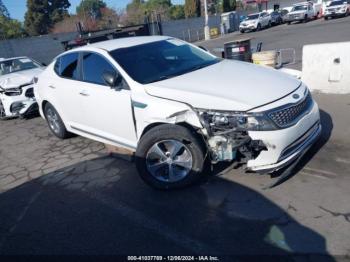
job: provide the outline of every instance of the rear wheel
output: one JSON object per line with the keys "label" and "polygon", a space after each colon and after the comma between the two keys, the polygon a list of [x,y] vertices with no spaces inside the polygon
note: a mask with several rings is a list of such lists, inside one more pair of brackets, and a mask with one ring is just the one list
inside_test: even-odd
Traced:
{"label": "rear wheel", "polygon": [[187,128],[178,125],[164,124],[154,128],[142,137],[136,150],[135,159],[136,166],[141,177],[147,184],[157,189],[170,189],[181,188],[192,184],[201,178],[205,160],[205,149],[198,137]]}
{"label": "rear wheel", "polygon": [[261,24],[258,24],[257,27],[257,29],[255,30],[260,31],[261,29]]}
{"label": "rear wheel", "polygon": [[2,120],[6,119],[6,114],[5,109],[1,100],[0,101],[0,120]]}
{"label": "rear wheel", "polygon": [[71,137],[71,133],[68,132],[61,118],[55,108],[49,103],[48,102],[45,106],[44,110],[44,114],[50,129],[54,135],[58,137],[58,138],[65,139],[69,137]]}
{"label": "rear wheel", "polygon": [[324,20],[328,20],[328,16],[327,18],[325,15]]}
{"label": "rear wheel", "polygon": [[287,22],[288,25],[291,25],[291,22]]}
{"label": "rear wheel", "polygon": [[242,34],[246,32],[244,30],[240,30],[240,31]]}
{"label": "rear wheel", "polygon": [[269,20],[268,25],[267,27],[270,28],[271,26],[271,20],[270,22]]}

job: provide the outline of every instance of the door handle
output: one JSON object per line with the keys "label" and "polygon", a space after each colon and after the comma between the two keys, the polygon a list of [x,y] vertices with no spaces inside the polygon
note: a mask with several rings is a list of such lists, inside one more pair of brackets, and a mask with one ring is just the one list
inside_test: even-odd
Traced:
{"label": "door handle", "polygon": [[78,93],[83,96],[89,96],[88,92],[87,94],[86,91],[82,91]]}
{"label": "door handle", "polygon": [[56,89],[56,87],[52,85],[49,85],[49,88],[54,89]]}

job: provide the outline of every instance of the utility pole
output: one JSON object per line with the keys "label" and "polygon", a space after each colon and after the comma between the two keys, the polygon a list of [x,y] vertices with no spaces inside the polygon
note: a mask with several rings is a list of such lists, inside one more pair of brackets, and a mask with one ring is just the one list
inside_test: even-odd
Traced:
{"label": "utility pole", "polygon": [[209,40],[210,38],[210,31],[208,23],[208,15],[207,0],[205,0],[203,1],[204,5],[205,17],[205,21],[204,32],[205,40]]}

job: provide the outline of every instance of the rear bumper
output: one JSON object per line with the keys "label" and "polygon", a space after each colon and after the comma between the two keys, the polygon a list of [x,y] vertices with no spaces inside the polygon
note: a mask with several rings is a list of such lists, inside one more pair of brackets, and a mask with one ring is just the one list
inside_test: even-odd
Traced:
{"label": "rear bumper", "polygon": [[306,152],[317,140],[321,133],[322,128],[320,123],[319,110],[316,102],[313,102],[312,108],[308,114],[298,121],[295,125],[285,129],[273,131],[253,132],[249,133],[253,140],[262,140],[268,149],[260,152],[259,156],[255,159],[248,161],[247,166],[248,170],[259,172],[268,173],[278,170],[286,166],[298,158],[302,154]]}

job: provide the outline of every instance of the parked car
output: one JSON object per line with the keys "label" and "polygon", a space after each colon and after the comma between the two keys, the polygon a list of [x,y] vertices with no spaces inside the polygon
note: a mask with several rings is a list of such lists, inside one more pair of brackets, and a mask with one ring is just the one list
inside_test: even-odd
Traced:
{"label": "parked car", "polygon": [[27,57],[15,57],[17,58],[0,59],[0,120],[17,116],[27,116],[37,111],[38,109],[34,95],[33,88],[33,78],[42,72],[43,68],[41,64]]}
{"label": "parked car", "polygon": [[283,21],[282,16],[280,12],[276,10],[277,11],[274,11],[270,13],[271,19],[271,24],[274,25],[278,25],[282,24]]}
{"label": "parked car", "polygon": [[135,152],[135,162],[140,175],[147,183],[156,188],[167,189],[186,186],[200,179],[208,164],[226,161],[234,161],[245,165],[248,170],[260,172],[272,172],[288,165],[297,159],[315,142],[321,130],[319,110],[308,89],[300,80],[274,70],[243,62],[221,59],[193,45],[177,39],[163,36],[124,38],[96,43],[63,53],[56,58],[37,79],[35,92],[38,102],[41,115],[46,119],[53,134],[62,139],[69,137],[70,132],[105,143],[126,148]]}
{"label": "parked car", "polygon": [[289,11],[287,9],[283,9],[279,11],[281,15],[282,21],[282,23],[286,23],[288,19],[288,17]]}
{"label": "parked car", "polygon": [[271,25],[271,16],[266,12],[261,12],[259,13],[251,14],[246,17],[245,20],[240,23],[239,28],[241,33],[245,33],[247,31],[259,31],[263,28],[270,27]]}
{"label": "parked car", "polygon": [[337,0],[329,3],[324,13],[324,19],[327,20],[330,18],[339,17],[341,16],[345,17],[349,15],[350,13],[350,0],[345,0],[347,1],[341,0]]}
{"label": "parked car", "polygon": [[302,3],[294,4],[292,9],[290,13],[289,11],[288,17],[286,19],[287,23],[290,24],[297,21],[300,22],[304,22],[304,23],[310,20],[311,19],[315,18],[316,15],[315,12],[313,5],[311,2],[304,2]]}

